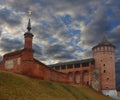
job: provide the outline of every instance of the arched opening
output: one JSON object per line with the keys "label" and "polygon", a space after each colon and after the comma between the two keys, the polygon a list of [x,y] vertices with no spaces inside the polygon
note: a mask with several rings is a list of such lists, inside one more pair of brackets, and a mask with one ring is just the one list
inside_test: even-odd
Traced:
{"label": "arched opening", "polygon": [[73,81],[73,73],[71,72],[68,73],[68,78],[70,83],[73,83],[74,79]]}
{"label": "arched opening", "polygon": [[83,72],[83,80],[85,85],[89,85],[89,74],[88,70],[87,70]]}
{"label": "arched opening", "polygon": [[76,72],[75,73],[75,83],[79,84],[80,82],[80,72],[78,71]]}

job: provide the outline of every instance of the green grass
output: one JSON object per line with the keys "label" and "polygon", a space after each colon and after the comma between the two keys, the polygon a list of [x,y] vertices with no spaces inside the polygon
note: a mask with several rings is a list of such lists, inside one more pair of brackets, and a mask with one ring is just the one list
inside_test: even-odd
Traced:
{"label": "green grass", "polygon": [[120,92],[117,93],[119,98],[120,100]]}
{"label": "green grass", "polygon": [[47,81],[38,80],[26,77],[21,75],[10,73],[0,71],[0,100],[112,100],[111,98],[104,96],[91,89],[87,87],[81,87],[58,83]]}

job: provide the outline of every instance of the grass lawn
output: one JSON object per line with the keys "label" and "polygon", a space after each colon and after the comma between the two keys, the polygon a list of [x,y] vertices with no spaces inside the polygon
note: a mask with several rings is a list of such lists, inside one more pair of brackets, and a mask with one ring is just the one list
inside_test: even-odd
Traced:
{"label": "grass lawn", "polygon": [[0,100],[112,100],[111,98],[104,96],[99,93],[98,93],[92,89],[84,86],[82,87],[74,86],[66,84],[62,84],[54,82],[39,80],[34,79],[24,76],[16,74],[4,72],[0,71]]}

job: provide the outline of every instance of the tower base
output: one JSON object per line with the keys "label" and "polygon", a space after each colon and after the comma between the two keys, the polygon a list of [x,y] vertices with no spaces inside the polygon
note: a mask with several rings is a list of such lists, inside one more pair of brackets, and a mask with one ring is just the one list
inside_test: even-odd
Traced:
{"label": "tower base", "polygon": [[102,90],[102,92],[104,95],[112,97],[114,100],[118,100],[117,91],[115,90]]}

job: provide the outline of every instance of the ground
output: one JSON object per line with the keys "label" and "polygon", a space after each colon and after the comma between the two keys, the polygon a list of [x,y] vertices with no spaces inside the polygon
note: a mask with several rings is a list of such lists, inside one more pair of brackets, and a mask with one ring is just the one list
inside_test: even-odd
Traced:
{"label": "ground", "polygon": [[24,76],[16,74],[0,71],[0,100],[97,100],[112,100],[111,98],[104,96],[90,88],[85,86],[82,87],[69,85],[67,84],[53,82],[40,80],[34,79]]}
{"label": "ground", "polygon": [[118,97],[120,100],[120,90],[118,93]]}

